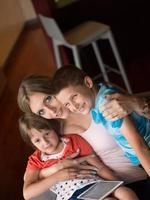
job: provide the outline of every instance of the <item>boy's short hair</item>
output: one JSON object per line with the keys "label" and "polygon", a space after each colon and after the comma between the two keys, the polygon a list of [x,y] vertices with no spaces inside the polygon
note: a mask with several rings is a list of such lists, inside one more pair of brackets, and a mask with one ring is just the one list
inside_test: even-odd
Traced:
{"label": "boy's short hair", "polygon": [[60,135],[61,130],[60,128],[60,124],[58,120],[54,119],[46,119],[39,116],[33,113],[26,113],[20,117],[19,120],[19,128],[22,139],[28,144],[33,147],[35,147],[34,146],[31,141],[30,137],[30,133],[29,133],[32,128],[33,128],[39,131],[44,130],[53,130],[57,133],[56,134]]}
{"label": "boy's short hair", "polygon": [[53,87],[53,93],[54,95],[59,93],[62,89],[67,87],[70,86],[83,85],[84,83],[84,79],[86,75],[87,77],[87,74],[82,70],[73,65],[65,65],[63,66],[56,71],[54,75],[52,85],[53,85],[52,89]]}
{"label": "boy's short hair", "polygon": [[20,108],[23,112],[31,112],[30,106],[29,103],[30,96],[35,92],[39,92],[51,95],[51,78],[47,76],[35,75],[31,75],[26,77],[25,77],[22,81],[19,88],[18,92],[18,96],[17,98],[18,104]]}

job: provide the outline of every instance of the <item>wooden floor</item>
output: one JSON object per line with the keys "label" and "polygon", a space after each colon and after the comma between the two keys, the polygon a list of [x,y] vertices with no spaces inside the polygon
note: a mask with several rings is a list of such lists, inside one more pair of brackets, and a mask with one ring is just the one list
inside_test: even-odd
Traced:
{"label": "wooden floor", "polygon": [[19,134],[18,127],[18,118],[20,114],[19,110],[17,106],[16,98],[19,85],[22,78],[27,75],[35,73],[40,74],[47,74],[52,75],[55,69],[54,64],[53,56],[51,51],[46,42],[45,38],[41,29],[40,28],[36,28],[32,30],[26,29],[23,34],[10,59],[6,69],[7,83],[6,89],[0,101],[0,138],[0,153],[1,157],[0,172],[1,181],[0,188],[0,199],[11,200],[19,200],[23,199],[22,196],[23,173],[24,173],[27,155],[30,153],[31,149],[26,145],[22,141]]}
{"label": "wooden floor", "polygon": [[[31,151],[30,147],[24,144],[20,137],[18,129],[18,118],[21,112],[18,109],[16,100],[19,84],[22,78],[27,75],[35,73],[40,74],[44,74],[53,75],[55,69],[55,65],[52,52],[49,47],[46,40],[41,28],[38,27],[30,29],[25,29],[15,49],[10,58],[5,71],[7,79],[7,84],[6,89],[0,101],[0,153],[1,157],[0,174],[1,178],[0,191],[0,199],[7,200],[19,200],[23,199],[22,194],[23,175],[25,168],[27,157]],[[139,58],[128,65],[126,69],[132,85],[134,90],[134,91],[138,92],[148,90],[150,90],[150,85],[146,83],[148,83],[150,71],[149,62],[150,64],[150,58],[146,55],[144,59]]]}

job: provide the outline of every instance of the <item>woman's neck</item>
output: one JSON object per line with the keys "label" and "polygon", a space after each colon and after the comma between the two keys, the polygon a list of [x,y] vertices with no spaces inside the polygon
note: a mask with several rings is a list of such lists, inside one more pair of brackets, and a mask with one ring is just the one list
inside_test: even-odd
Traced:
{"label": "woman's neck", "polygon": [[68,119],[65,120],[64,127],[64,134],[74,133],[79,134],[77,133],[81,133],[87,130],[89,127],[91,123],[91,118],[90,113],[85,115],[73,113],[71,113],[68,118]]}

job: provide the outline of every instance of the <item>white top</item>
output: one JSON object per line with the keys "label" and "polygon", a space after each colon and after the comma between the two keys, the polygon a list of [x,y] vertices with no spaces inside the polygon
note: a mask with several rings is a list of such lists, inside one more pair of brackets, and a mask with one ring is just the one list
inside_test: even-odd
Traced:
{"label": "white top", "polygon": [[[97,176],[93,177],[95,178],[85,179],[74,179],[63,181],[60,182],[51,187],[50,190],[51,190],[57,195],[56,200],[66,200],[70,198],[76,190],[80,189],[92,183],[94,183],[101,179]],[[61,158],[64,154],[64,152],[67,147],[67,145],[68,139],[64,138],[62,138],[63,144],[64,142],[64,147],[62,151],[56,154],[47,155],[43,153],[41,155],[41,159],[42,161],[46,161],[52,159],[56,159],[56,160]]]}
{"label": "white top", "polygon": [[147,175],[143,169],[141,167],[137,166],[133,166],[129,159],[125,157],[123,152],[116,142],[106,129],[100,124],[97,124],[92,120],[90,127],[84,132],[80,134],[79,135],[89,142],[89,143],[93,148],[94,150],[104,163],[113,170],[114,170],[117,176],[122,180],[128,183],[140,180],[146,179]]}

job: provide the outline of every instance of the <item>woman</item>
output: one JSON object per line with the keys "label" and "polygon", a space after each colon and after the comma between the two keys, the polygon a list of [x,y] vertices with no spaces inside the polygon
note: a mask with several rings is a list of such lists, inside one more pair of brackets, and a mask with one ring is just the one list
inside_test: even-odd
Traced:
{"label": "woman", "polygon": [[105,164],[111,168],[116,174],[120,180],[123,180],[128,183],[132,182],[146,179],[147,175],[142,168],[131,165],[130,161],[124,156],[122,151],[120,148],[108,133],[106,129],[103,128],[100,124],[96,125],[92,120],[89,114],[84,116],[80,114],[74,114],[69,112],[55,97],[51,95],[51,82],[49,77],[41,76],[29,76],[23,80],[20,86],[18,94],[18,104],[22,111],[27,112],[32,112],[41,116],[48,119],[53,118],[60,118],[65,119],[63,124],[65,134],[70,133],[75,133],[80,135],[88,141],[91,145],[95,151]]}

